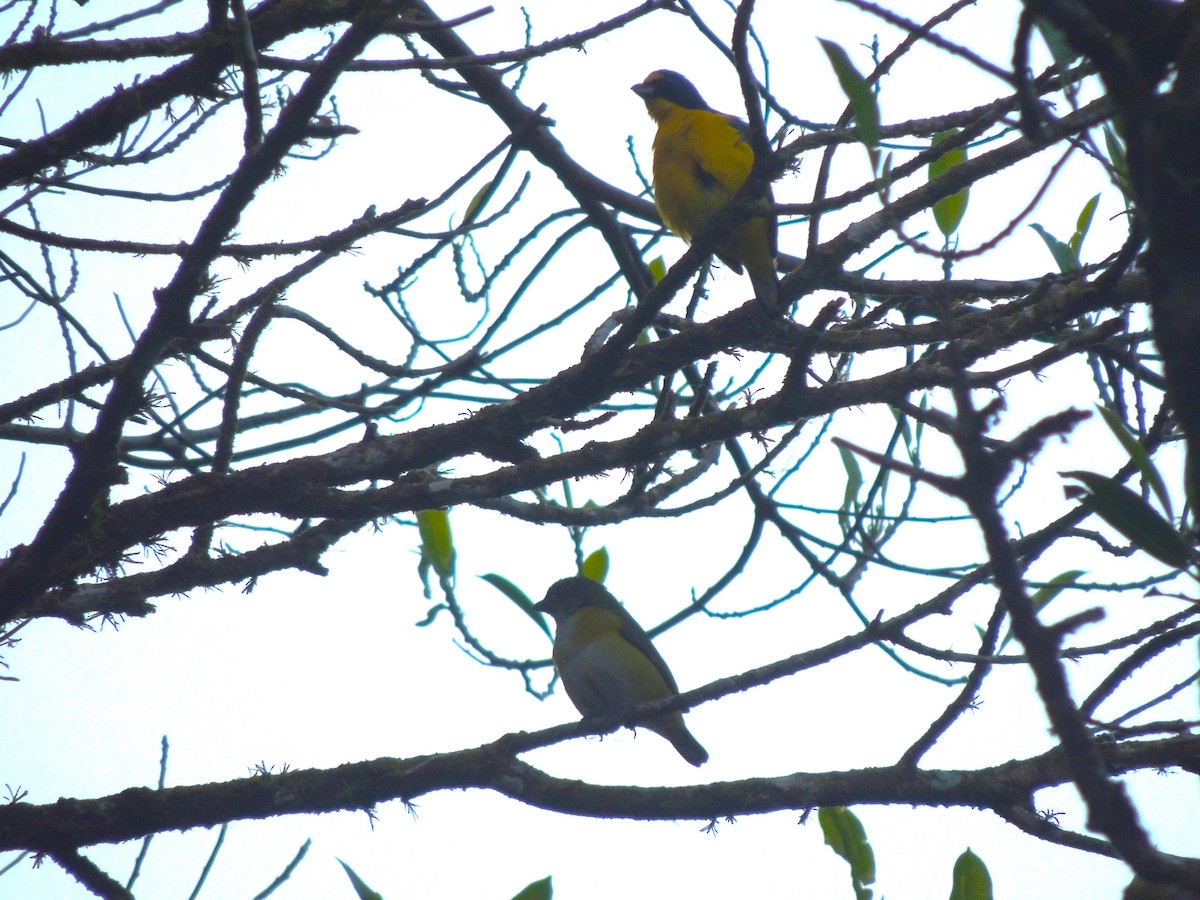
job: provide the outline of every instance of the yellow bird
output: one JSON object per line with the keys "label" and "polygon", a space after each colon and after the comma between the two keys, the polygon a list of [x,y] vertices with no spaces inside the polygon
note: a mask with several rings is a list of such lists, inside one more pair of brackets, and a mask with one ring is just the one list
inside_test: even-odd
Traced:
{"label": "yellow bird", "polygon": [[[674,677],[646,633],[608,590],[589,578],[578,576],[557,581],[534,608],[551,616],[557,624],[552,657],[567,694],[584,717],[617,714],[639,704],[674,696],[679,693]],[[709,759],[707,751],[689,732],[680,713],[674,712],[643,724],[669,741],[687,762],[697,767]]]}
{"label": "yellow bird", "polygon": [[[691,82],[675,71],[657,70],[631,89],[644,100],[648,111],[658,126],[653,145],[653,179],[656,206],[666,226],[687,243],[711,226],[745,182],[754,165],[754,152],[747,138],[747,124],[737,118],[710,109]],[[777,309],[778,285],[776,266],[777,224],[773,215],[748,217],[733,227],[715,247],[715,255],[737,274],[748,271],[757,299],[769,313]],[[763,199],[770,200],[769,189]]]}

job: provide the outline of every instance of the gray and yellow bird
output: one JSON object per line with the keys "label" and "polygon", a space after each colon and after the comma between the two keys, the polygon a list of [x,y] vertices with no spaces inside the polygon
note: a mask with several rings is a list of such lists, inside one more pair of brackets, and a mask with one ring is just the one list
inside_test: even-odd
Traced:
{"label": "gray and yellow bird", "polygon": [[[617,714],[642,703],[668,698],[680,693],[673,675],[645,632],[609,591],[589,578],[578,576],[557,581],[534,608],[551,616],[557,623],[552,658],[567,694],[584,717]],[[679,711],[644,723],[645,727],[667,739],[687,762],[697,767],[709,759],[707,751],[689,732]]]}
{"label": "gray and yellow bird", "polygon": [[[658,125],[653,144],[653,175],[655,203],[665,226],[688,243],[711,226],[720,217],[751,174],[755,160],[745,121],[711,109],[691,82],[677,72],[659,69],[631,88],[645,102],[648,113]],[[776,263],[777,222],[774,214],[752,215],[731,227],[715,246],[715,255],[735,273],[748,272],[757,300],[768,313],[777,310],[779,290]],[[769,187],[760,199],[766,205],[772,200]]]}

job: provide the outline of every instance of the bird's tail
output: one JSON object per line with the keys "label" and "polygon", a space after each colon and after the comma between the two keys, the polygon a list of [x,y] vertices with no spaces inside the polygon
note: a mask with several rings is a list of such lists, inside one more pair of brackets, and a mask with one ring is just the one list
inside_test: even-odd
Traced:
{"label": "bird's tail", "polygon": [[646,727],[668,740],[686,761],[694,766],[700,766],[708,760],[709,754],[705,749],[688,730],[683,720],[682,714],[678,713],[645,725]]}
{"label": "bird's tail", "polygon": [[779,287],[778,276],[772,259],[762,265],[747,266],[748,272],[757,300],[765,312],[770,315],[776,315],[780,314],[779,305]]}

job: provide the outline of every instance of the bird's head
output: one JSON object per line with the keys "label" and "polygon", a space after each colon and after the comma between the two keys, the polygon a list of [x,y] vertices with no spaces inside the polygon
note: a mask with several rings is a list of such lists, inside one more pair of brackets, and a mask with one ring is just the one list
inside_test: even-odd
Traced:
{"label": "bird's head", "polygon": [[659,120],[669,113],[673,107],[696,110],[708,110],[709,108],[693,84],[680,73],[670,70],[658,70],[649,74],[643,82],[632,86],[632,90],[645,101],[648,111],[653,118]]}
{"label": "bird's head", "polygon": [[533,607],[537,610],[548,614],[559,623],[581,608],[589,606],[610,607],[619,605],[615,598],[599,583],[583,576],[575,576],[560,580],[550,587],[544,599]]}

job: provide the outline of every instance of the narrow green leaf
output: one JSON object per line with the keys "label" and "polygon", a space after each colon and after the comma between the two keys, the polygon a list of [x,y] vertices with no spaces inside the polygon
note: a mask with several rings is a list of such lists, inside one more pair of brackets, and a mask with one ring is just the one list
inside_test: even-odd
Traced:
{"label": "narrow green leaf", "polygon": [[603,583],[608,573],[610,560],[606,547],[602,547],[588,555],[580,568],[579,574],[599,583]]}
{"label": "narrow green leaf", "polygon": [[902,439],[911,459],[913,458],[914,446],[914,436],[912,427],[908,415],[896,408],[890,408],[893,416],[897,423]]}
{"label": "narrow green leaf", "polygon": [[[922,443],[925,426],[925,419],[918,419],[916,422],[912,441],[910,447],[910,456],[914,463],[919,463],[919,453]],[[923,412],[929,408],[929,395],[926,393],[922,393],[918,407]]]}
{"label": "narrow green leaf", "polygon": [[842,505],[839,511],[839,520],[842,524],[843,530],[848,527],[848,517],[857,499],[858,493],[863,483],[863,474],[855,454],[847,448],[838,446],[847,479]]}
{"label": "narrow green leaf", "polygon": [[1109,126],[1105,124],[1103,131],[1106,147],[1115,177],[1115,181],[1128,203],[1131,197],[1128,166],[1124,144],[1114,130]]}
{"label": "narrow green leaf", "polygon": [[[933,214],[940,231],[947,238],[957,231],[965,214],[969,196],[969,188],[965,187],[954,194],[944,197],[933,205]],[[928,177],[930,182],[967,160],[967,152],[964,146],[949,151],[929,164]],[[931,147],[959,134],[957,128],[939,133],[932,138]]]}
{"label": "narrow green leaf", "polygon": [[883,155],[881,161],[877,150],[869,150],[872,161],[872,167],[879,181],[879,187],[878,192],[881,198],[887,202],[893,182],[894,154],[891,150]]}
{"label": "narrow green leaf", "polygon": [[[447,605],[443,603],[437,603],[428,610],[424,618],[415,623],[416,627],[427,627],[433,624],[439,614],[443,611],[448,611]],[[429,596],[428,590],[425,596]]]}
{"label": "narrow green leaf", "polygon": [[543,615],[534,608],[534,604],[527,594],[510,581],[499,574],[490,573],[479,577],[501,592],[535,623],[550,639],[552,636],[551,631]]}
{"label": "narrow green leaf", "polygon": [[1052,24],[1044,19],[1038,19],[1036,25],[1043,38],[1060,73],[1066,70],[1080,56],[1068,41],[1062,31]]}
{"label": "narrow green leaf", "polygon": [[1112,164],[1117,171],[1123,174],[1127,171],[1127,162],[1124,144],[1110,125],[1104,125],[1103,132],[1106,147]]}
{"label": "narrow green leaf", "polygon": [[1100,194],[1095,195],[1085,204],[1077,218],[1077,232],[1081,237],[1085,236],[1091,225],[1100,196]]}
{"label": "narrow green leaf", "polygon": [[858,492],[863,483],[863,474],[855,454],[846,447],[838,447],[847,477],[847,482],[844,494],[842,510],[846,511],[850,505],[857,497]]}
{"label": "narrow green leaf", "polygon": [[[1061,573],[1048,581],[1033,594],[1030,598],[1035,614],[1039,613],[1057,596],[1065,589],[1074,583],[1084,574],[1083,570],[1069,570]],[[1002,650],[1012,640],[1013,636],[1010,626],[998,646],[998,650]]]}
{"label": "narrow green leaf", "polygon": [[1060,474],[1083,483],[1089,494],[1087,502],[1098,515],[1140,549],[1169,566],[1178,569],[1186,567],[1192,559],[1191,548],[1171,524],[1136,493],[1124,485],[1106,476],[1086,471],[1071,471]]}
{"label": "narrow green leaf", "polygon": [[1038,233],[1050,251],[1061,273],[1068,273],[1078,269],[1078,261],[1069,245],[1052,236],[1039,224],[1034,223],[1029,226]]}
{"label": "narrow green leaf", "polygon": [[551,876],[545,878],[531,883],[514,896],[513,900],[551,900],[553,893]]}
{"label": "narrow green leaf", "polygon": [[1077,264],[1080,262],[1082,244],[1089,230],[1100,197],[1099,193],[1090,199],[1083,207],[1077,219],[1076,231],[1068,243]]}
{"label": "narrow green leaf", "polygon": [[495,181],[487,181],[476,193],[468,205],[464,217],[464,224],[469,224],[475,220],[493,194],[496,186]]}
{"label": "narrow green leaf", "polygon": [[876,148],[880,139],[880,115],[876,96],[865,79],[854,66],[845,50],[837,43],[823,39],[818,39],[830,62],[841,87],[847,98],[857,127],[860,140],[869,149]]}
{"label": "narrow green leaf", "polygon": [[441,578],[449,578],[453,575],[456,555],[449,520],[448,509],[428,509],[419,511],[416,515],[421,542],[421,551],[422,561],[427,563]]}
{"label": "narrow green leaf", "polygon": [[953,882],[950,900],[992,900],[993,896],[991,877],[983,860],[968,847],[956,860],[953,870]]}
{"label": "narrow green leaf", "polygon": [[1052,600],[1067,587],[1073,584],[1084,574],[1084,570],[1067,570],[1051,579],[1034,593],[1030,599],[1035,613],[1040,612]]}
{"label": "narrow green leaf", "polygon": [[852,878],[860,885],[872,884],[875,879],[875,862],[873,852],[860,820],[850,809],[843,807],[821,807],[818,811],[818,820],[821,826],[825,843],[850,864]]}
{"label": "narrow green leaf", "polygon": [[1173,520],[1174,516],[1171,501],[1162,477],[1150,458],[1146,450],[1127,428],[1115,412],[1105,407],[1099,407],[1100,414],[1137,467],[1144,480],[1158,499],[1168,518]]}
{"label": "narrow green leaf", "polygon": [[426,599],[432,599],[432,590],[429,577],[431,565],[423,553],[418,562],[418,575],[423,587],[423,594]]}
{"label": "narrow green leaf", "polygon": [[361,900],[383,900],[382,895],[368,886],[356,873],[351,867],[339,858],[337,861],[341,864],[356,892],[357,897]]}
{"label": "narrow green leaf", "polygon": [[667,267],[662,256],[659,256],[649,262],[648,267],[653,283],[657,284],[664,278],[667,271]]}

